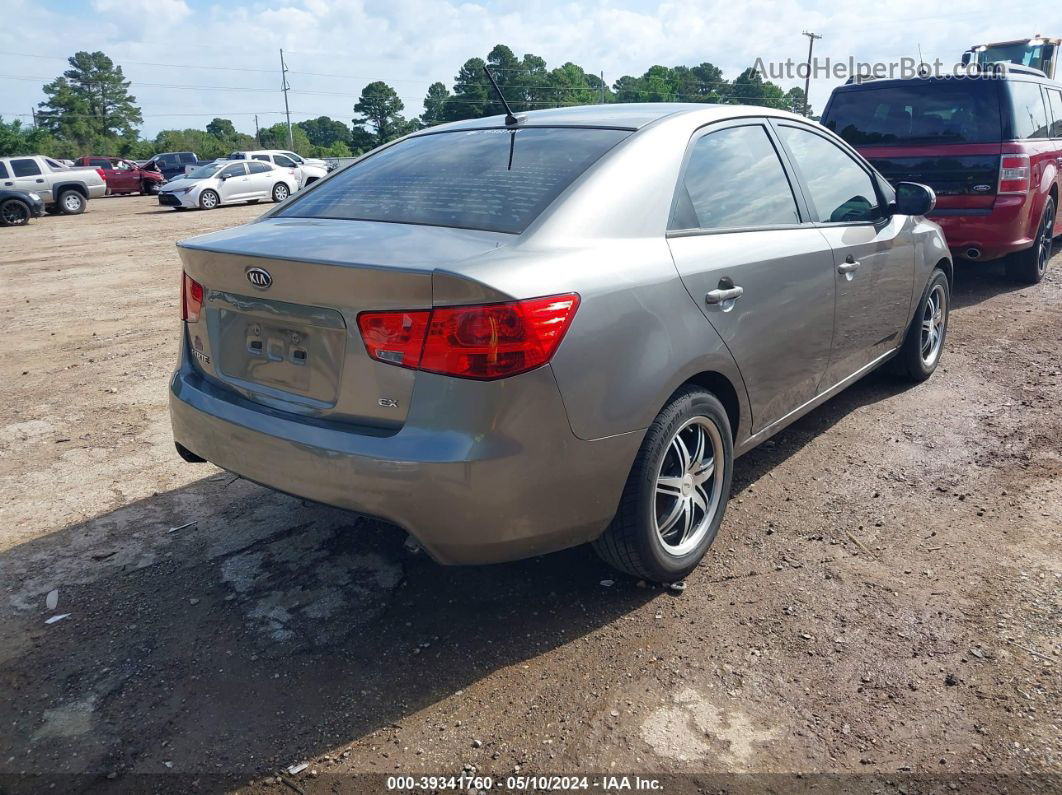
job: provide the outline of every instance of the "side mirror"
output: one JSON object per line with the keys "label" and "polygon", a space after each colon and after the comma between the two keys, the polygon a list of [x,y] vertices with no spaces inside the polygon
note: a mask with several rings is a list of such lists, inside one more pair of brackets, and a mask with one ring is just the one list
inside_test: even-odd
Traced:
{"label": "side mirror", "polygon": [[911,182],[901,182],[896,187],[896,199],[893,205],[894,211],[899,214],[917,216],[927,216],[936,206],[936,195],[932,188],[923,184]]}

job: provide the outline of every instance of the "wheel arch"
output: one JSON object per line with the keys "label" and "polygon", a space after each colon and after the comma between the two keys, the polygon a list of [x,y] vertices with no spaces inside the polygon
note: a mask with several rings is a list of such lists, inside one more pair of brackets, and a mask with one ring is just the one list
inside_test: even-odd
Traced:
{"label": "wheel arch", "polygon": [[87,200],[89,199],[89,193],[87,188],[83,183],[73,182],[63,182],[55,185],[52,189],[53,200],[57,201],[62,192],[69,190],[74,190],[79,193]]}
{"label": "wheel arch", "polygon": [[731,426],[731,436],[735,446],[742,430],[741,404],[737,390],[729,378],[720,372],[712,370],[706,370],[693,375],[680,385],[679,389],[688,386],[700,386],[715,395],[723,405]]}

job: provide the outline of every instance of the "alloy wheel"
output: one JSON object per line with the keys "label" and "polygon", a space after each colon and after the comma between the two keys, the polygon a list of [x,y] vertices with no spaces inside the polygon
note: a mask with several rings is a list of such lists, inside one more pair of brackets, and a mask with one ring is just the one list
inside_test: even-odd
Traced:
{"label": "alloy wheel", "polygon": [[75,212],[81,207],[82,201],[80,195],[73,193],[68,193],[63,199],[63,205],[66,210],[71,212]]}
{"label": "alloy wheel", "polygon": [[1053,241],[1053,233],[1054,207],[1049,204],[1045,211],[1045,215],[1042,222],[1038,242],[1037,270],[1039,274],[1045,273],[1048,263],[1052,255]]}
{"label": "alloy wheel", "polygon": [[7,226],[23,225],[29,222],[29,210],[23,205],[16,201],[11,201],[3,205],[2,210],[2,219]]}
{"label": "alloy wheel", "polygon": [[200,200],[201,206],[205,209],[212,209],[216,207],[218,203],[218,198],[216,194],[211,191],[206,191],[201,195]]}
{"label": "alloy wheel", "polygon": [[707,417],[693,417],[677,430],[665,450],[656,478],[654,508],[654,528],[666,552],[675,556],[685,555],[697,547],[709,529],[720,505],[724,474],[724,447],[718,427]]}
{"label": "alloy wheel", "polygon": [[927,298],[922,318],[921,329],[920,349],[923,363],[928,367],[932,366],[939,356],[942,346],[947,314],[947,298],[943,285],[936,283]]}

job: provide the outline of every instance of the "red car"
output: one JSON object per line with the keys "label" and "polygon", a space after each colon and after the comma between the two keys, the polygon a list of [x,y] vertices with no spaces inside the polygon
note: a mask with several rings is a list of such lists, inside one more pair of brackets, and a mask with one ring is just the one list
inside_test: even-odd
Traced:
{"label": "red car", "polygon": [[1050,80],[1035,70],[1012,67],[1001,73],[959,78],[948,77],[854,82],[834,89],[821,122],[851,143],[893,184],[909,180],[929,185],[937,192],[937,206],[929,217],[941,225],[954,256],[970,260],[993,260],[1006,257],[1007,272],[1017,280],[1034,284],[1042,279],[1052,252],[1053,238],[1062,228],[1062,83]]}
{"label": "red car", "polygon": [[120,194],[139,193],[143,195],[153,195],[158,193],[160,185],[165,181],[165,177],[158,171],[145,169],[131,161],[120,158],[93,156],[84,156],[75,160],[75,165],[95,168],[100,171],[106,183],[108,194]]}

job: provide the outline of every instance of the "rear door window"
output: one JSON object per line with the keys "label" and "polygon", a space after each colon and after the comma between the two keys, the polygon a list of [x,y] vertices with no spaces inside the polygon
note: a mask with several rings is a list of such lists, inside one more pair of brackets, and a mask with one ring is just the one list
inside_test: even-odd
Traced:
{"label": "rear door window", "polygon": [[39,175],[42,173],[38,163],[32,159],[14,159],[10,161],[14,177],[21,177]]}
{"label": "rear door window", "polygon": [[289,158],[283,155],[278,154],[273,156],[273,159],[276,165],[287,168],[292,168],[296,166],[295,162]]}
{"label": "rear door window", "polygon": [[695,141],[675,196],[669,226],[669,230],[743,228],[798,224],[800,220],[793,192],[780,160],[764,126],[756,124],[727,128],[709,133]]}
{"label": "rear door window", "polygon": [[809,197],[815,219],[823,223],[871,222],[880,219],[883,215],[873,181],[868,172],[847,153],[834,143],[812,131],[787,125],[778,125],[779,136],[790,152],[795,165],[810,193]]}
{"label": "rear door window", "polygon": [[1062,138],[1062,90],[1047,89],[1046,92],[1050,107],[1051,115],[1050,136],[1053,138]]}
{"label": "rear door window", "polygon": [[90,166],[97,168],[102,168],[106,170],[111,170],[113,167],[110,161],[105,159],[99,158],[90,159]]}
{"label": "rear door window", "polygon": [[346,168],[308,193],[300,194],[274,217],[319,217],[422,224],[520,234],[570,184],[605,153],[631,134],[630,130],[598,128],[541,128],[509,129],[492,128],[424,134],[398,142]]}
{"label": "rear door window", "polygon": [[6,165],[2,162],[0,162],[0,177],[5,179],[9,177],[8,171]]}
{"label": "rear door window", "polygon": [[267,155],[252,155],[253,159],[256,160],[262,161],[269,162],[269,156]]}
{"label": "rear door window", "polygon": [[197,159],[194,153],[178,153],[179,161],[183,164],[193,164],[197,162]]}
{"label": "rear door window", "polygon": [[253,174],[269,172],[271,168],[268,163],[258,162],[256,158],[256,162],[252,162],[247,164],[249,172]]}
{"label": "rear door window", "polygon": [[832,98],[823,124],[854,146],[885,145],[931,145],[935,143],[989,143],[1001,140],[1001,128],[997,80],[979,79],[956,80],[921,80],[916,83],[838,90]]}
{"label": "rear door window", "polygon": [[1048,124],[1045,103],[1039,84],[1021,81],[1007,81],[1012,103],[1013,138],[1018,139],[1044,138],[1048,136]]}

